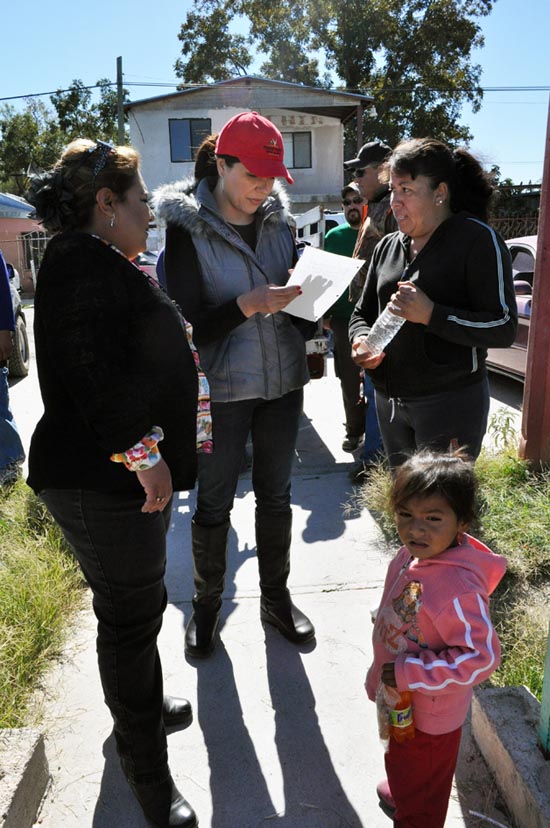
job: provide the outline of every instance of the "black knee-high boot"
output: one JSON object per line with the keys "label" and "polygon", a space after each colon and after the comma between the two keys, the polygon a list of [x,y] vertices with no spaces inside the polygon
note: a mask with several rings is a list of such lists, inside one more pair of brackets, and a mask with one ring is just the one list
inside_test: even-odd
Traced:
{"label": "black knee-high boot", "polygon": [[304,643],[314,638],[315,630],[310,621],[292,602],[287,585],[290,568],[290,554],[292,519],[291,512],[281,515],[267,515],[256,510],[256,540],[261,594],[261,620],[277,628],[285,638],[295,643]]}
{"label": "black knee-high boot", "polygon": [[193,520],[192,527],[192,550],[193,554],[195,593],[193,599],[193,612],[186,629],[185,638],[185,652],[192,657],[208,657],[214,648],[225,579],[228,535],[230,526],[229,521],[217,526],[200,526]]}
{"label": "black knee-high boot", "polygon": [[129,783],[144,813],[150,822],[159,828],[197,828],[198,824],[197,818],[193,809],[176,787],[173,778],[169,776],[164,782],[153,785],[137,784]]}

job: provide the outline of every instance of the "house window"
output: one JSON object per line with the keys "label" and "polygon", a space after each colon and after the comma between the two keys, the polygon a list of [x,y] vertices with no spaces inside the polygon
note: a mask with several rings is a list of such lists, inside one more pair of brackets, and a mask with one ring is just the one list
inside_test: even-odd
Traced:
{"label": "house window", "polygon": [[181,119],[169,119],[170,151],[172,163],[193,161],[196,151],[204,139],[211,134],[211,119],[207,118],[185,118]]}
{"label": "house window", "polygon": [[311,141],[311,132],[286,132],[281,135],[283,135],[285,159],[285,165],[289,168],[295,169],[312,167]]}

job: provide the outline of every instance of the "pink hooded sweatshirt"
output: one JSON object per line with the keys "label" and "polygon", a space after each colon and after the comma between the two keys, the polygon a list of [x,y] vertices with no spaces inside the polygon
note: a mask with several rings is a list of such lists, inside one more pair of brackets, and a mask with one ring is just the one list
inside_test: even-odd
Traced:
{"label": "pink hooded sweatshirt", "polygon": [[489,615],[489,597],[503,576],[506,568],[506,558],[495,554],[477,539],[465,534],[460,544],[430,559],[420,560],[412,557],[404,545],[389,566],[381,602],[376,618],[373,634],[374,661],[367,674],[366,687],[369,698],[374,702],[383,663],[395,661],[395,674],[398,691],[410,690],[413,694],[413,714],[415,725],[419,730],[431,734],[449,733],[463,725],[475,686],[490,676],[500,663],[500,645]]}

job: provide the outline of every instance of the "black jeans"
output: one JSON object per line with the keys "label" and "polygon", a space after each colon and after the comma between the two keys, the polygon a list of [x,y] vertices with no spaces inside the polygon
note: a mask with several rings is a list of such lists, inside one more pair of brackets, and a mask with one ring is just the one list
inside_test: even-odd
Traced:
{"label": "black jeans", "polygon": [[291,512],[291,476],[300,419],[303,407],[303,389],[299,388],[273,400],[254,399],[223,403],[212,402],[213,437],[215,448],[214,454],[199,454],[197,507],[194,516],[196,523],[202,526],[218,526],[229,520],[237,487],[240,469],[248,436],[252,437],[253,464],[252,469],[252,482],[258,514],[288,516]]}
{"label": "black jeans", "polygon": [[114,720],[114,733],[123,769],[129,781],[136,784],[156,784],[166,780],[168,772],[166,735],[162,719],[163,683],[157,640],[167,599],[164,581],[166,554],[166,536],[170,515],[170,503],[163,512],[145,514],[141,512],[145,495],[101,493],[85,490],[49,490],[40,491],[40,496],[71,546],[93,594],[93,606],[97,621],[97,648],[99,669],[105,700]]}
{"label": "black jeans", "polygon": [[340,382],[345,414],[345,420],[346,436],[361,437],[365,431],[365,424],[366,411],[365,400],[361,393],[361,368],[351,359],[351,347],[348,334],[348,320],[332,318],[331,323],[334,345],[334,362],[335,372]]}

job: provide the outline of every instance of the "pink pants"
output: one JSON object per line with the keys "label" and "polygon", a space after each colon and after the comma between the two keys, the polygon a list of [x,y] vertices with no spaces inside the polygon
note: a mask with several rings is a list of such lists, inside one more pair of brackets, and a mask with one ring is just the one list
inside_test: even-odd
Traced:
{"label": "pink pants", "polygon": [[400,744],[391,738],[389,751],[385,755],[385,763],[389,786],[396,805],[394,820],[394,828],[444,828],[445,820],[460,743],[461,727],[453,732],[439,735],[430,735],[417,729],[415,739]]}

